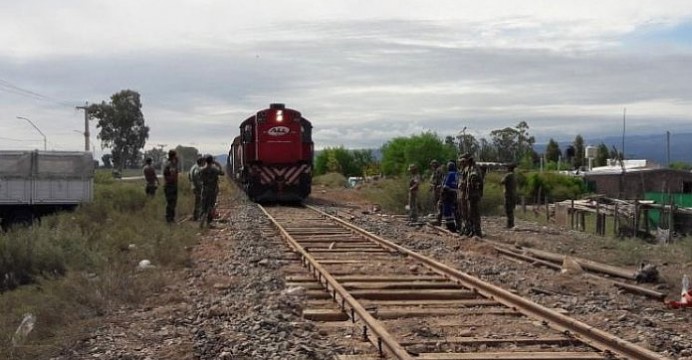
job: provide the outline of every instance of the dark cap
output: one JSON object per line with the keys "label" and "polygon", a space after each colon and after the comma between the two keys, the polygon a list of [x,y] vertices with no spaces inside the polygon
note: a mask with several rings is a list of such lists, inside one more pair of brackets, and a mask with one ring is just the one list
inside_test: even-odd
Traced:
{"label": "dark cap", "polygon": [[174,150],[172,149],[168,151],[168,157],[175,157],[177,154],[178,153]]}

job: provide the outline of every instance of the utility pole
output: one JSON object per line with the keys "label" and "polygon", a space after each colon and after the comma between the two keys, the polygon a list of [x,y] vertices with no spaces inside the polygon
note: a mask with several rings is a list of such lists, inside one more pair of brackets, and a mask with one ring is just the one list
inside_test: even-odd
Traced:
{"label": "utility pole", "polygon": [[85,144],[84,151],[87,152],[90,150],[90,141],[89,136],[90,138],[89,126],[88,119],[89,121],[88,106],[88,102],[85,102],[85,106],[76,106],[75,108],[79,110],[84,110],[84,117],[85,131],[84,129]]}
{"label": "utility pole", "polygon": [[671,164],[670,155],[670,143],[671,135],[670,131],[668,131],[666,132],[667,138],[667,145],[666,156],[667,162],[667,166],[669,169]]}

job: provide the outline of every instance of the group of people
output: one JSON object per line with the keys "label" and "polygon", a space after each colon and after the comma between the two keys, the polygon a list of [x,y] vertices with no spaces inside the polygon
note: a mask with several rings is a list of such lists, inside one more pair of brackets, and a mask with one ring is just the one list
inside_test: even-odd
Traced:
{"label": "group of people", "polygon": [[[483,194],[485,170],[478,165],[470,154],[464,154],[457,161],[449,161],[446,165],[446,170],[436,159],[430,162],[431,171],[430,184],[430,189],[433,194],[433,207],[436,212],[435,225],[444,224],[449,230],[468,236],[483,236],[480,213],[480,204]],[[516,201],[516,181],[514,175],[514,164],[508,164],[506,173],[501,182],[504,188],[505,200],[505,210],[507,217],[507,228],[514,228],[514,218],[513,214]],[[421,181],[420,173],[416,165],[412,164],[408,167],[411,174],[409,185],[409,219],[412,224],[418,223],[417,209],[418,207],[417,196]]]}
{"label": "group of people", "polygon": [[[219,177],[224,174],[221,166],[211,154],[204,157],[200,156],[190,170],[188,174],[194,198],[193,221],[200,221],[200,228],[210,225],[214,215],[214,210],[219,188]],[[178,181],[180,170],[177,154],[175,150],[170,150],[163,169],[164,191],[166,202],[165,220],[169,223],[174,223],[178,194]],[[143,171],[146,183],[145,191],[148,196],[153,197],[160,183],[151,159],[147,157]]]}

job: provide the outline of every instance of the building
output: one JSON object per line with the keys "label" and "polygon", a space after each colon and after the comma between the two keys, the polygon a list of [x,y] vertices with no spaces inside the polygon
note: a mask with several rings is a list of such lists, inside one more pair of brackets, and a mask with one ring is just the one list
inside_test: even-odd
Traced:
{"label": "building", "polygon": [[663,168],[644,160],[625,160],[624,166],[617,165],[612,163],[608,166],[594,168],[590,171],[582,174],[589,189],[595,193],[622,199],[646,199],[645,193],[670,193],[674,194],[687,193],[692,193],[692,172],[688,171]]}

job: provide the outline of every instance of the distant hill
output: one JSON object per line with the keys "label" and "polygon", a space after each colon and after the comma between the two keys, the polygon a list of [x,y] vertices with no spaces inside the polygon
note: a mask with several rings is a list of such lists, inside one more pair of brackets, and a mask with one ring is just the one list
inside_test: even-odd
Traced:
{"label": "distant hill", "polygon": [[[625,137],[625,154],[627,159],[645,159],[653,161],[659,164],[666,164],[666,133],[661,134],[633,135]],[[683,162],[692,163],[692,133],[671,133],[670,146],[670,158],[671,162],[681,161]],[[610,150],[614,145],[620,152],[622,145],[622,136],[606,136],[598,138],[584,138],[586,145],[598,146],[602,142],[606,144]],[[540,154],[544,152],[547,144],[536,144],[533,149]],[[558,141],[561,151],[571,144],[571,141]]]}

